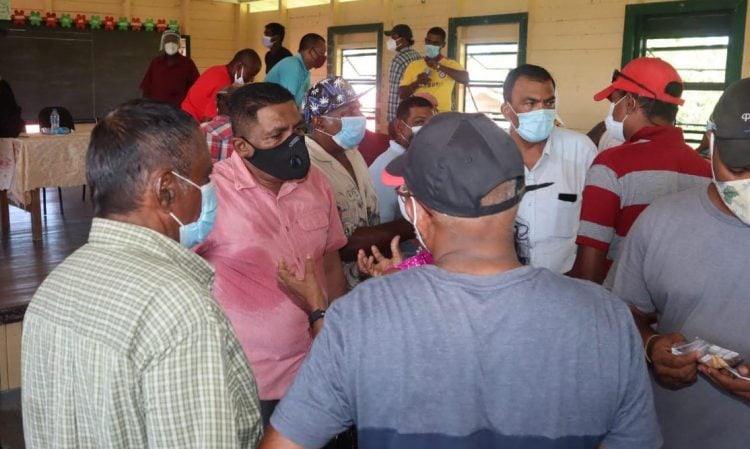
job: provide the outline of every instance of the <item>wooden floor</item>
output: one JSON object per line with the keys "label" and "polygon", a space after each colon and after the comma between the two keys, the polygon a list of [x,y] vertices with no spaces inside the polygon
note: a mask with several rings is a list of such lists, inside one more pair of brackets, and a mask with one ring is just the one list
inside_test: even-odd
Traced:
{"label": "wooden floor", "polygon": [[92,219],[91,203],[87,193],[86,202],[82,201],[82,187],[62,188],[64,215],[60,209],[57,188],[48,188],[46,196],[47,212],[43,217],[43,240],[39,242],[32,242],[30,214],[24,210],[11,206],[10,211],[10,234],[0,239],[0,316],[0,322],[16,321],[39,285],[54,267],[75,250],[86,242]]}

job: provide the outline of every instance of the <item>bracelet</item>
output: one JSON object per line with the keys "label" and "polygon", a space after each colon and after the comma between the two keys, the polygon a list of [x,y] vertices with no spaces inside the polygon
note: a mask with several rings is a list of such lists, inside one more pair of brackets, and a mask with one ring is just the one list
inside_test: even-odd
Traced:
{"label": "bracelet", "polygon": [[326,311],[321,309],[317,309],[308,315],[308,321],[311,328],[315,322],[325,317],[325,315]]}
{"label": "bracelet", "polygon": [[649,349],[652,342],[656,337],[660,337],[662,335],[658,334],[652,334],[652,335],[648,337],[644,345],[644,349],[645,357],[648,363],[651,364],[653,363],[649,355]]}

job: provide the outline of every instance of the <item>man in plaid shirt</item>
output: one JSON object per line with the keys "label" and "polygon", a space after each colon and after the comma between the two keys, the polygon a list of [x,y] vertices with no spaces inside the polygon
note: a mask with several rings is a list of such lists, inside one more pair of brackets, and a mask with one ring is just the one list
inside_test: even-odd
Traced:
{"label": "man in plaid shirt", "polygon": [[403,74],[410,63],[421,58],[420,54],[411,47],[414,43],[412,31],[408,25],[402,24],[397,24],[391,30],[384,33],[391,38],[387,41],[387,49],[399,52],[391,62],[389,70],[388,122],[390,122],[395,118],[397,108],[401,100],[399,96],[399,85]]}
{"label": "man in plaid shirt", "polygon": [[152,448],[191,449],[196,448],[255,449],[263,431],[256,384],[244,353],[229,322],[211,293],[214,273],[212,266],[186,247],[202,239],[194,230],[210,231],[216,203],[209,175],[213,169],[194,121],[187,113],[165,104],[136,99],[117,108],[100,121],[92,133],[88,152],[87,181],[93,192],[94,216],[88,242],[56,267],[33,296],[24,319],[22,350],[22,405],[26,448]]}
{"label": "man in plaid shirt", "polygon": [[216,96],[217,110],[217,115],[211,120],[200,125],[201,130],[205,136],[210,153],[213,164],[227,158],[232,154],[233,150],[232,138],[233,134],[229,114],[229,98],[233,90],[230,85],[219,91]]}

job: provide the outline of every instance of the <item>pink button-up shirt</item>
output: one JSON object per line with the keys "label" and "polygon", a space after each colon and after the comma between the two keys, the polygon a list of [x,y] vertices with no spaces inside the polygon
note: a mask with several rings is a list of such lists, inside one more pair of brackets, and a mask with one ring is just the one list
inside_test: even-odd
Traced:
{"label": "pink button-up shirt", "polygon": [[284,183],[277,196],[258,183],[238,154],[234,152],[231,157],[214,165],[212,178],[217,190],[218,210],[214,228],[205,242],[194,249],[215,267],[216,274],[213,292],[230,321],[254,372],[262,401],[280,399],[292,382],[312,342],[306,313],[294,304],[277,282],[277,262],[282,257],[299,272],[303,270],[306,255],[311,255],[315,262],[317,277],[326,289],[323,257],[325,253],[338,250],[347,243],[328,180],[313,166],[305,180]]}

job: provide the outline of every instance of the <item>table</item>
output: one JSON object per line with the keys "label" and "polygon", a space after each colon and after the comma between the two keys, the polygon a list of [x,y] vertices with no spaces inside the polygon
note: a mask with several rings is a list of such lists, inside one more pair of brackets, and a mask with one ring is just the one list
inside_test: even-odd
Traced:
{"label": "table", "polygon": [[27,137],[7,138],[0,138],[0,217],[3,235],[9,235],[8,193],[15,202],[30,208],[32,222],[32,240],[37,241],[42,240],[42,225],[39,189],[46,187],[57,187],[80,186],[86,184],[85,168],[86,164],[86,155],[93,124],[77,124],[75,132],[67,135],[35,135]]}

